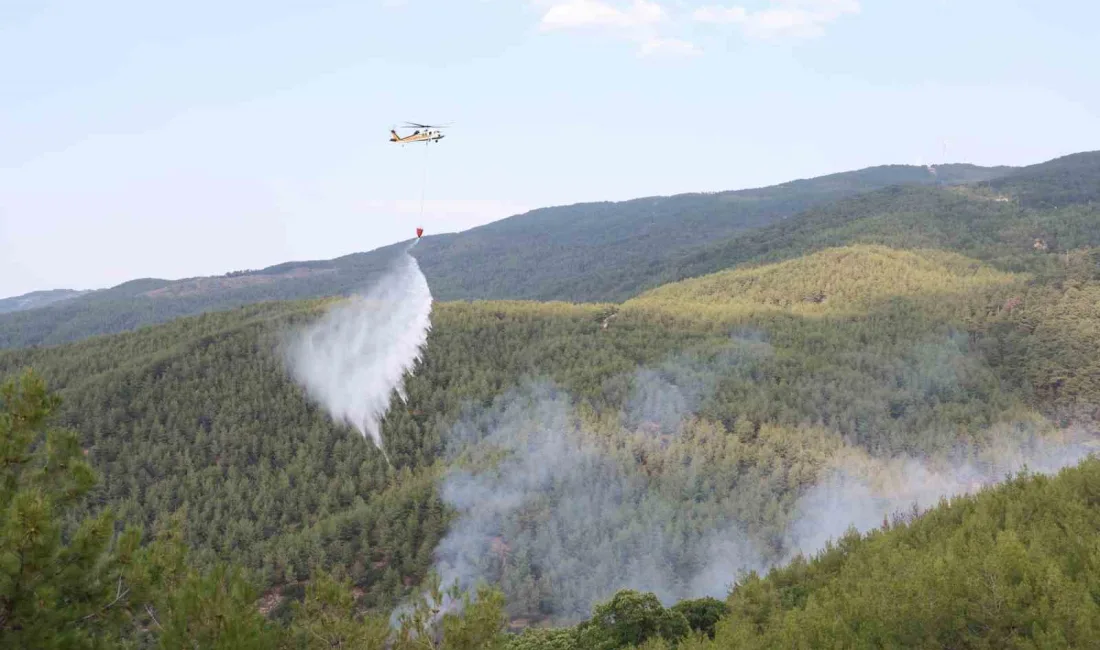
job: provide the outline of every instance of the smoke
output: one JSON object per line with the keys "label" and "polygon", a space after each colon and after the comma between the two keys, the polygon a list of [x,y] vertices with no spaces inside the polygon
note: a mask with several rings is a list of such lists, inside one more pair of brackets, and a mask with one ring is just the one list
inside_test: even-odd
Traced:
{"label": "smoke", "polygon": [[822,480],[805,494],[797,504],[785,545],[788,550],[783,563],[797,554],[809,556],[823,549],[827,541],[838,539],[852,527],[862,534],[880,526],[891,517],[919,512],[936,506],[940,501],[971,494],[999,483],[1023,470],[1039,474],[1052,474],[1079,463],[1095,451],[1095,434],[1076,428],[1063,430],[1060,436],[1044,437],[1039,430],[1008,430],[1001,426],[993,445],[982,448],[971,445],[958,445],[947,458],[938,459],[903,456],[888,460],[872,459],[857,451],[840,455]]}
{"label": "smoke", "polygon": [[[1084,431],[1064,431],[1062,440],[1051,440],[1047,426],[1039,419],[996,426],[981,438],[995,444],[959,445],[939,456],[903,455],[887,459],[874,457],[859,447],[842,446],[813,483],[783,501],[777,495],[791,483],[787,474],[800,458],[740,459],[738,470],[715,465],[705,458],[723,445],[737,445],[736,437],[722,431],[718,443],[702,441],[693,412],[725,377],[752,375],[755,361],[772,355],[770,344],[752,335],[733,337],[729,345],[707,354],[682,354],[634,374],[634,389],[624,405],[623,424],[651,421],[691,436],[662,440],[626,427],[612,434],[579,417],[572,398],[549,381],[531,382],[498,397],[490,407],[472,410],[454,426],[447,440],[450,466],[441,486],[442,499],[459,514],[436,550],[436,568],[446,586],[454,582],[467,589],[482,581],[503,587],[511,616],[547,616],[565,624],[586,618],[597,603],[626,588],[652,592],[667,606],[685,598],[724,597],[742,571],[765,571],[800,554],[812,555],[853,528],[865,533],[895,514],[935,506],[941,499],[974,492],[1024,468],[1047,474],[1077,463],[1089,455],[1091,435]],[[946,347],[917,346],[909,380],[930,393],[953,389],[968,371]]]}
{"label": "smoke", "polygon": [[532,578],[533,583],[508,589],[519,594],[518,609],[538,608],[537,601],[548,601],[555,614],[574,617],[588,613],[591,604],[612,585],[629,584],[633,574],[636,586],[674,593],[673,585],[658,585],[666,542],[651,531],[675,517],[675,508],[648,497],[648,482],[640,473],[627,471],[584,436],[580,422],[574,417],[569,397],[547,382],[535,382],[500,397],[493,407],[456,427],[454,447],[462,454],[443,482],[442,499],[462,514],[436,549],[437,569],[446,585],[456,581],[466,589],[480,580],[508,584]]}
{"label": "smoke", "polygon": [[460,514],[436,549],[436,568],[444,583],[469,588],[481,581],[504,585],[514,614],[541,610],[569,621],[589,615],[592,605],[624,587],[655,592],[666,602],[690,596],[693,588],[692,573],[705,564],[711,540],[695,533],[713,514],[714,504],[690,503],[685,493],[697,490],[699,477],[689,469],[677,473],[682,485],[663,484],[645,467],[650,458],[656,465],[660,445],[651,435],[654,424],[665,433],[681,433],[684,422],[714,391],[722,378],[750,372],[757,360],[773,353],[760,331],[738,331],[722,344],[672,355],[661,364],[635,372],[620,421],[628,430],[641,430],[634,441],[599,438],[576,413],[572,397],[547,380],[533,380],[496,398],[489,408],[475,408],[453,426],[446,440],[451,465],[441,487],[442,499]]}
{"label": "smoke", "polygon": [[836,455],[822,477],[800,497],[791,510],[779,549],[767,549],[749,538],[743,525],[708,531],[700,545],[706,548],[707,565],[693,577],[689,597],[711,596],[723,599],[739,574],[749,571],[763,572],[772,567],[786,564],[798,556],[811,557],[853,529],[863,534],[892,521],[905,520],[950,499],[976,493],[1023,472],[1051,475],[1076,465],[1097,451],[1097,433],[1078,427],[1045,433],[1039,422],[1028,424],[1018,422],[993,428],[994,443],[988,446],[960,445],[938,458],[903,455],[890,459],[873,458],[860,449],[846,448]]}
{"label": "smoke", "polygon": [[427,282],[416,260],[408,253],[415,241],[395,261],[395,265],[369,289],[332,308],[322,319],[294,336],[287,347],[287,361],[293,378],[304,387],[310,397],[320,403],[335,421],[352,426],[384,452],[379,423],[388,408],[394,390],[405,401],[403,378],[419,359],[429,331],[432,298]]}
{"label": "smoke", "polygon": [[712,350],[699,350],[675,354],[656,368],[640,368],[634,373],[631,393],[625,406],[623,425],[631,429],[640,427],[650,430],[655,428],[664,433],[678,433],[686,417],[697,412],[704,401],[713,394],[722,379],[736,378],[748,378],[757,361],[768,357],[774,352],[764,334],[756,329],[735,332],[724,345]]}

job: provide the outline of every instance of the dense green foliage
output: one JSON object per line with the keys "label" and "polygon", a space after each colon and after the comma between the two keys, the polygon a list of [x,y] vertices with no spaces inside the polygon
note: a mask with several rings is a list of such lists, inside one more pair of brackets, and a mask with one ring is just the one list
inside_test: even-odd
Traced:
{"label": "dense green foliage", "polygon": [[[389,459],[354,432],[337,426],[290,381],[282,356],[284,334],[317,318],[334,300],[263,302],[53,347],[0,350],[0,376],[22,377],[3,393],[4,522],[0,588],[8,645],[179,647],[194,639],[205,647],[381,647],[393,607],[412,607],[391,641],[404,648],[427,639],[445,648],[810,647],[863,644],[1044,647],[1089,638],[1096,623],[1094,464],[1053,480],[1031,479],[941,508],[912,523],[897,518],[886,532],[847,536],[817,559],[746,577],[726,599],[738,571],[780,565],[833,528],[805,529],[808,498],[840,472],[857,474],[885,500],[904,500],[905,456],[948,465],[959,452],[981,468],[1063,427],[1093,427],[1100,416],[1100,215],[1084,179],[1093,157],[1065,158],[988,184],[893,188],[858,196],[735,236],[736,246],[713,246],[693,258],[692,278],[652,289],[622,303],[436,302],[425,353],[407,382],[405,403],[395,395],[381,429]],[[278,296],[287,272],[307,296],[341,274],[318,265],[306,274],[293,265],[263,272],[285,276],[258,284],[248,272],[223,281]],[[199,306],[208,298],[201,279],[188,286],[142,280],[114,290],[118,306],[148,290]],[[816,178],[811,191],[755,196],[769,210],[831,190]],[[458,617],[438,609],[464,596],[441,591],[435,570],[470,591]],[[68,331],[74,338],[100,316],[77,311]],[[504,637],[507,621],[515,626],[574,625]],[[669,269],[656,264],[634,274],[635,289]],[[33,367],[63,399],[57,404],[24,369]],[[575,206],[575,224],[592,224],[594,206]],[[610,270],[591,291],[617,293]],[[361,256],[363,278],[384,267]],[[143,323],[173,318],[173,307]],[[744,192],[721,200],[750,203]],[[65,429],[45,425],[51,413]]]}
{"label": "dense green foliage", "polygon": [[[758,189],[572,205],[541,209],[456,234],[424,236],[415,250],[437,299],[519,299],[601,301],[625,299],[650,280],[659,263],[744,230],[769,224],[808,208],[861,192],[897,184],[959,183],[986,180],[1010,172],[1013,168],[946,164],[935,177],[922,167],[893,165],[835,174]],[[324,261],[290,262],[256,271],[231,272],[223,276],[173,281],[150,279],[137,280],[37,309],[0,315],[0,348],[56,344],[167,321],[173,318],[271,300],[291,300],[344,295],[376,281],[403,244]]]}
{"label": "dense green foliage", "polygon": [[977,183],[999,192],[1011,192],[1018,202],[1028,207],[1043,208],[1055,208],[1072,204],[1094,203],[1100,201],[1100,156],[1095,152],[1085,152],[1065,156],[1020,170],[1007,177],[993,178]]}
{"label": "dense green foliage", "polygon": [[27,373],[0,386],[0,434],[5,462],[0,474],[5,521],[22,525],[17,536],[9,529],[0,539],[4,568],[0,647],[323,648],[474,650],[681,649],[863,646],[991,648],[996,647],[1080,647],[1100,636],[1100,585],[1097,546],[1100,530],[1100,460],[1090,460],[1053,478],[1022,475],[996,488],[946,502],[918,517],[898,516],[870,534],[849,533],[808,561],[801,558],[764,576],[748,572],[725,600],[697,599],[666,608],[651,593],[623,590],[593,608],[591,617],[572,628],[530,629],[514,637],[505,635],[501,593],[482,587],[474,598],[432,582],[392,628],[385,617],[360,611],[349,582],[316,571],[285,622],[264,618],[255,605],[256,592],[244,572],[223,564],[203,572],[187,568],[187,550],[170,525],[151,546],[138,547],[141,532],[133,527],[115,535],[109,509],[77,525],[64,516],[96,480],[76,448],[74,432],[47,426],[58,401],[38,378]]}
{"label": "dense green foliage", "polygon": [[1100,463],[1094,460],[1063,472],[1057,479],[1023,476],[993,491],[958,499],[910,523],[901,523],[888,532],[846,537],[811,563],[797,563],[772,573],[767,579],[749,578],[729,601],[733,615],[721,623],[714,647],[820,647],[824,645],[860,645],[965,647],[1082,647],[1100,638],[1100,567],[1097,563],[1097,534],[1100,530]]}
{"label": "dense green foliage", "polygon": [[[677,638],[652,641],[666,611],[676,611],[687,602],[665,611],[637,592],[622,592],[595,610],[591,619],[573,628],[529,631],[513,639],[511,650],[569,650],[593,647],[584,637],[593,627],[602,630],[605,648],[680,648],[684,650],[735,650],[761,648],[884,647],[1021,648],[1092,647],[1100,636],[1100,566],[1097,553],[1100,530],[1100,459],[1093,458],[1054,477],[1021,474],[997,488],[943,502],[919,517],[897,515],[880,529],[862,535],[853,530],[812,558],[800,558],[763,576],[753,571],[743,576],[722,605],[713,637],[694,625],[694,634],[677,629]],[[609,623],[607,612],[617,607],[626,611]]]}
{"label": "dense green foliage", "polygon": [[[662,598],[696,597],[713,536],[733,522],[762,562],[779,561],[791,551],[785,535],[799,499],[838,459],[869,451],[871,462],[901,452],[938,454],[966,440],[980,446],[1014,432],[1048,429],[1033,409],[1097,404],[1096,345],[1097,283],[1043,284],[950,254],[866,246],[830,251],[774,266],[737,270],[669,286],[618,306],[496,302],[436,304],[427,350],[408,385],[408,404],[395,400],[382,430],[393,466],[355,433],[335,426],[288,379],[277,346],[284,331],[316,317],[326,303],[266,303],[55,348],[15,350],[0,354],[0,374],[37,367],[64,396],[63,421],[79,431],[90,461],[104,476],[92,503],[112,506],[122,521],[147,527],[166,513],[180,512],[197,567],[228,560],[257,573],[261,586],[282,590],[278,618],[303,594],[298,584],[322,567],[353,581],[367,607],[392,608],[426,577],[446,536],[461,516],[440,492],[454,468],[463,466],[475,483],[497,489],[490,467],[501,454],[560,476],[550,487],[530,491],[524,508],[508,512],[467,550],[479,576],[504,588],[510,618],[576,620],[611,595],[634,568],[657,567],[653,580],[668,583]],[[549,380],[565,392],[563,427],[544,430],[546,411],[535,408],[504,419],[498,398],[531,377]],[[575,502],[578,494],[598,505],[591,518],[567,519],[556,503]],[[575,456],[546,456],[546,431],[577,444]],[[459,445],[454,431],[469,424],[492,435]],[[502,563],[494,536],[511,549]]]}
{"label": "dense green foliage", "polygon": [[619,301],[629,297],[653,278],[652,272],[664,262],[701,247],[705,242],[725,240],[738,233],[775,223],[805,210],[863,192],[895,185],[950,185],[991,179],[1013,171],[1006,167],[984,168],[967,165],[944,165],[932,176],[925,167],[889,165],[801,180],[758,189],[712,193],[643,198],[617,203],[595,203],[544,209],[472,229],[456,237],[425,240],[423,249],[416,253],[435,292],[442,299],[522,299],[588,301]]}
{"label": "dense green foliage", "polygon": [[346,647],[373,650],[435,647],[459,650],[503,648],[505,641],[501,593],[482,586],[473,599],[453,588],[444,593],[437,583],[413,602],[392,629],[387,617],[360,612],[349,583],[315,571],[301,601],[293,604],[291,618],[284,625],[267,619],[256,606],[257,591],[251,579],[239,568],[219,562],[206,572],[189,568],[188,551],[181,538],[178,520],[169,522],[151,544],[141,546],[142,528],[131,526],[116,534],[110,508],[76,522],[70,517],[98,478],[82,457],[75,432],[50,425],[59,400],[39,377],[29,372],[0,384],[0,504],[3,514],[0,536],[0,648],[178,648],[245,649]]}
{"label": "dense green foliage", "polygon": [[0,385],[0,441],[3,463],[0,469],[0,506],[3,510],[3,529],[0,535],[0,648],[107,648],[133,644],[147,645],[150,632],[160,637],[160,648],[177,648],[199,641],[203,647],[263,647],[265,620],[251,605],[254,598],[239,573],[220,564],[204,575],[187,568],[185,550],[175,525],[166,526],[151,544],[141,545],[142,528],[129,525],[117,535],[110,507],[86,517],[74,515],[96,481],[96,475],[82,456],[76,432],[51,426],[51,418],[59,400],[36,375],[27,372]]}
{"label": "dense green foliage", "polygon": [[[710,273],[741,264],[771,262],[794,258],[824,248],[860,243],[881,244],[898,248],[930,248],[954,251],[990,263],[1003,270],[1043,273],[1056,276],[1065,273],[1063,254],[1100,245],[1100,153],[1091,151],[1019,170],[987,183],[946,187],[894,186],[812,208],[792,218],[713,243],[664,263],[647,278],[651,286]],[[1093,264],[1090,279],[1100,279],[1100,272]]]}
{"label": "dense green foliage", "polygon": [[682,600],[670,609],[683,615],[688,623],[691,630],[704,634],[709,638],[714,638],[717,623],[729,612],[728,604],[711,596],[702,598]]}
{"label": "dense green foliage", "polygon": [[13,351],[0,356],[0,372],[7,374],[29,366],[39,369],[66,398],[65,422],[81,430],[89,458],[105,476],[95,500],[113,504],[125,520],[150,524],[158,514],[184,509],[189,523],[188,541],[200,558],[218,556],[261,571],[271,584],[303,579],[316,561],[340,565],[368,591],[368,603],[392,603],[410,581],[422,580],[446,521],[435,490],[434,460],[443,436],[464,405],[490,400],[500,387],[514,384],[526,373],[545,373],[580,393],[599,393],[604,377],[624,374],[694,336],[690,332],[662,334],[657,328],[620,328],[614,336],[602,336],[600,306],[491,304],[475,306],[452,304],[437,309],[427,355],[408,386],[409,408],[394,407],[383,428],[394,469],[355,433],[335,426],[291,384],[277,351],[280,334],[315,312],[317,306],[269,304],[196,317],[144,330],[53,349]]}

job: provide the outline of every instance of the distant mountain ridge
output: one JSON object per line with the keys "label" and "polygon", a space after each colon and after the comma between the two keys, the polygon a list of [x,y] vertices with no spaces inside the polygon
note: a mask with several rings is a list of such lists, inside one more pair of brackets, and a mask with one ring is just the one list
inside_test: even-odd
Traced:
{"label": "distant mountain ridge", "polygon": [[[888,165],[794,181],[757,189],[640,198],[627,201],[586,203],[538,209],[455,234],[426,236],[414,251],[438,300],[493,299],[564,300],[578,302],[622,301],[665,281],[683,279],[684,261],[752,233],[788,224],[794,217],[888,188],[921,187],[941,195],[948,187],[978,186],[1040,168],[954,164],[931,167]],[[264,269],[180,280],[140,279],[40,308],[0,315],[0,348],[55,344],[130,329],[183,316],[270,300],[287,300],[346,295],[369,284],[387,268],[391,257],[407,244],[402,243],[328,260],[288,262]],[[707,263],[700,273],[718,270]],[[1077,154],[1085,161],[1096,154]]]}
{"label": "distant mountain ridge", "polygon": [[465,231],[454,237],[425,240],[416,253],[436,295],[443,299],[514,299],[590,301],[621,301],[637,293],[654,270],[664,262],[712,242],[776,223],[803,211],[858,194],[897,185],[953,185],[991,180],[1016,169],[1008,167],[986,168],[961,164],[936,167],[934,174],[926,167],[888,165],[787,182],[779,185],[745,190],[642,198],[615,203],[587,203],[536,210]]}
{"label": "distant mountain ridge", "polygon": [[1064,251],[1083,246],[1100,246],[1100,151],[1070,155],[1017,170],[997,178],[948,188],[924,186],[889,186],[811,208],[790,219],[702,246],[662,262],[661,268],[651,269],[646,288],[716,272],[739,264],[781,261],[828,247],[856,243],[903,244],[951,250],[993,261],[993,256],[1013,258],[1017,252],[1041,246],[1045,252]]}
{"label": "distant mountain ridge", "polygon": [[0,299],[0,314],[39,308],[90,293],[91,291],[85,290],[55,289],[51,290],[36,291],[17,296]]}

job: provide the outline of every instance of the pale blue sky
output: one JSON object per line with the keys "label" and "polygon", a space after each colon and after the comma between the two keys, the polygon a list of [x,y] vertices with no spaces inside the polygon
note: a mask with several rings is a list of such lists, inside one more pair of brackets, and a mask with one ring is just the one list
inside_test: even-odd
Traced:
{"label": "pale blue sky", "polygon": [[46,288],[99,288],[139,277],[178,278],[363,251],[409,238],[418,222],[425,149],[389,145],[388,130],[403,121],[454,122],[447,139],[428,150],[427,233],[457,231],[534,207],[682,192],[739,189],[879,164],[940,162],[947,141],[947,159],[982,164],[1029,164],[1077,151],[1100,149],[1100,3],[1083,0],[725,0],[423,0],[186,2],[3,0],[0,11],[0,297]]}

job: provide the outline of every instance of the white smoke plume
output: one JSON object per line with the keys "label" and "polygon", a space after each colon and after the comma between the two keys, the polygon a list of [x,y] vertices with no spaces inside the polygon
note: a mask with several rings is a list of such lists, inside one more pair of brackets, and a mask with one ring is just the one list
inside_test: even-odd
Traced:
{"label": "white smoke plume", "polygon": [[[605,585],[619,581],[630,568],[606,533],[609,526],[631,514],[623,506],[644,495],[645,481],[624,473],[582,439],[567,396],[548,383],[534,383],[500,397],[492,408],[456,425],[449,446],[465,458],[447,475],[442,488],[443,499],[462,514],[436,549],[437,569],[446,585],[456,581],[465,589],[482,580],[497,582],[509,580],[510,562],[534,563],[548,585],[568,576],[568,592],[585,595],[579,599],[567,597],[554,608],[568,610],[568,614],[584,614],[591,599],[586,594],[600,592]],[[537,513],[547,517],[541,521],[526,520]],[[590,571],[577,572],[578,562]],[[551,587],[535,587],[546,593]]]}
{"label": "white smoke plume", "polygon": [[317,322],[296,335],[287,347],[287,361],[293,378],[304,387],[310,397],[320,403],[335,421],[352,426],[384,452],[380,423],[395,391],[405,400],[403,378],[419,359],[431,325],[432,296],[427,281],[416,260],[408,253],[415,241],[396,260],[394,266],[366,291],[334,307]]}
{"label": "white smoke plume", "polygon": [[898,513],[907,514],[935,507],[941,500],[972,494],[1001,482],[1025,469],[1036,474],[1055,474],[1063,468],[1074,466],[1096,451],[1097,433],[1075,427],[1062,431],[1059,438],[1041,438],[1036,431],[1000,431],[993,446],[979,450],[966,446],[956,448],[953,458],[938,460],[905,456],[887,461],[868,458],[858,453],[839,457],[824,479],[803,495],[796,507],[794,521],[788,530],[786,562],[797,553],[809,556],[823,549],[827,540],[836,540],[852,528],[864,533],[883,525],[884,521]]}
{"label": "white smoke plume", "polygon": [[[620,443],[601,443],[577,418],[568,395],[546,382],[530,384],[498,398],[493,407],[476,411],[456,425],[449,439],[453,464],[442,486],[442,498],[460,514],[436,550],[436,568],[447,585],[455,581],[465,589],[481,581],[502,585],[509,597],[509,606],[515,616],[540,611],[566,623],[586,619],[594,605],[624,588],[653,592],[667,606],[685,598],[724,597],[742,572],[784,564],[798,554],[813,555],[853,527],[865,533],[896,513],[935,506],[941,498],[965,494],[996,483],[1025,467],[1046,474],[1077,463],[1093,450],[1089,431],[1066,432],[1063,440],[1052,441],[1039,437],[1039,427],[1011,426],[990,433],[1000,444],[987,448],[959,447],[953,455],[938,460],[910,455],[885,461],[852,447],[837,455],[831,468],[794,503],[785,530],[761,533],[739,517],[745,509],[763,508],[774,498],[773,487],[758,479],[743,479],[730,492],[699,503],[692,497],[698,490],[718,488],[704,468],[682,472],[676,482],[667,482],[647,464],[656,460],[643,457],[634,462],[609,451]],[[679,413],[706,394],[708,387],[694,380],[668,398],[655,394],[651,375],[644,372],[633,405],[646,404],[647,415]]]}
{"label": "white smoke plume", "polygon": [[734,333],[724,345],[715,348],[676,354],[655,368],[640,368],[634,373],[631,391],[623,412],[623,424],[628,428],[656,429],[663,433],[676,433],[686,417],[697,412],[701,404],[713,394],[721,379],[736,376],[747,377],[755,362],[774,353],[764,333],[758,330],[744,329]]}

